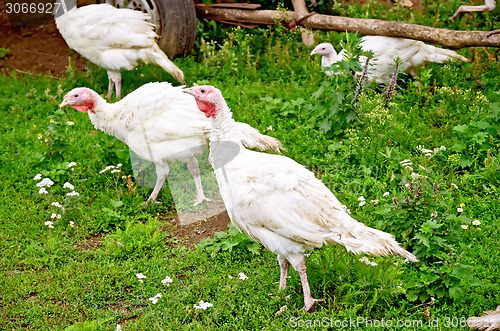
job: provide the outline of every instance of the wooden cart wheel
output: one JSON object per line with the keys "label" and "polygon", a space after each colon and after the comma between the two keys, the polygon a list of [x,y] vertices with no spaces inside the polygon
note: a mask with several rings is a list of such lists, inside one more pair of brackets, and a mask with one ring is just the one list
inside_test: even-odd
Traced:
{"label": "wooden cart wheel", "polygon": [[184,55],[190,53],[194,45],[196,37],[197,24],[194,0],[103,0],[101,2],[109,3],[117,7],[123,7],[142,11],[148,14],[151,18],[151,22],[155,25],[156,32],[160,37],[157,43],[163,51],[171,58]]}
{"label": "wooden cart wheel", "polygon": [[158,43],[161,49],[171,58],[190,53],[195,43],[197,27],[197,21],[194,0],[155,0],[158,6],[161,16],[161,31]]}

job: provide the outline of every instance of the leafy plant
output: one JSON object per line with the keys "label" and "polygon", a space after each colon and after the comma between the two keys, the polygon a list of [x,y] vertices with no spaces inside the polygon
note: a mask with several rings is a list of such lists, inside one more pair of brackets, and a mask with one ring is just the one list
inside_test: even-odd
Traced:
{"label": "leafy plant", "polygon": [[408,159],[402,163],[402,171],[401,190],[392,196],[391,202],[374,207],[374,212],[383,217],[383,221],[379,221],[377,225],[383,230],[397,234],[400,241],[411,251],[415,254],[420,261],[411,266],[417,271],[413,279],[406,284],[407,296],[410,301],[419,300],[424,302],[433,297],[445,299],[461,300],[466,293],[468,287],[481,285],[480,281],[474,277],[474,267],[461,262],[462,254],[468,247],[464,242],[463,229],[473,222],[469,218],[462,214],[463,206],[452,208],[455,199],[450,198],[452,187],[447,187],[432,170],[420,166],[417,172],[413,171],[417,166],[412,164]]}
{"label": "leafy plant", "polygon": [[0,48],[0,59],[4,58],[5,57],[10,53],[10,49],[2,48]]}
{"label": "leafy plant", "polygon": [[117,229],[115,233],[107,235],[104,240],[104,248],[106,253],[116,258],[126,259],[138,256],[146,256],[152,254],[163,247],[163,241],[166,235],[159,228],[157,218],[146,220],[146,223],[138,222],[134,220],[126,221],[124,229]]}
{"label": "leafy plant", "polygon": [[234,250],[244,251],[247,250],[253,254],[259,255],[262,247],[259,243],[257,243],[241,232],[237,229],[230,223],[228,226],[230,228],[224,232],[217,232],[214,234],[214,238],[207,238],[203,240],[198,244],[198,248],[207,252],[214,256],[221,251],[225,251],[230,253]]}

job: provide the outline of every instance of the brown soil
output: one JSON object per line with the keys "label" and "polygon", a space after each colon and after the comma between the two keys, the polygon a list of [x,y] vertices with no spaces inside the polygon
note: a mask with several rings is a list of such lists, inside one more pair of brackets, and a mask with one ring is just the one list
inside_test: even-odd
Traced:
{"label": "brown soil", "polygon": [[[225,210],[217,215],[201,220],[193,222],[187,225],[180,221],[177,215],[173,216],[171,213],[166,211],[159,214],[159,219],[168,224],[161,229],[167,233],[167,243],[173,246],[182,245],[192,248],[201,241],[206,238],[212,238],[216,232],[226,231],[230,222],[230,218]],[[99,248],[103,242],[103,234],[98,234],[88,238],[85,240],[76,244],[77,247],[82,250],[91,250]]]}
{"label": "brown soil", "polygon": [[228,224],[231,222],[226,210],[219,214],[206,219],[207,220],[202,220],[186,225],[182,225],[177,217],[166,221],[171,225],[165,227],[164,230],[168,232],[169,239],[175,239],[175,241],[171,240],[173,245],[184,245],[188,247],[193,247],[205,238],[212,238],[216,232],[225,231],[228,229]]}
{"label": "brown soil", "polygon": [[[24,73],[33,73],[59,77],[64,74],[68,63],[68,58],[71,51],[68,47],[58,31],[53,20],[38,26],[18,31],[13,31],[5,7],[3,0],[0,4],[0,48],[6,48],[11,51],[6,58],[0,59],[0,68],[4,71],[9,72],[13,70]],[[75,66],[77,70],[84,70],[86,61],[83,57],[77,56]]]}

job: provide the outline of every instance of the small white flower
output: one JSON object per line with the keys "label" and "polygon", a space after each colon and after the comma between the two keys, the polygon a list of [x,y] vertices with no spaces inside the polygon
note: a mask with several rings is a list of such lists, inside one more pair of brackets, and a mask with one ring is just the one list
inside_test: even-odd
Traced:
{"label": "small white flower", "polygon": [[468,229],[468,225],[461,225],[461,228],[465,230],[466,229]]}
{"label": "small white flower", "polygon": [[173,281],[172,278],[171,278],[167,276],[166,278],[161,281],[162,283],[163,284],[169,286],[172,281]]}
{"label": "small white flower", "polygon": [[161,295],[163,294],[159,293],[153,297],[149,298],[148,300],[152,302],[154,304],[155,304],[159,301],[157,300],[163,296]]}
{"label": "small white flower", "polygon": [[286,306],[282,306],[280,309],[280,310],[275,313],[275,316],[280,316],[287,310],[287,306],[285,305]]}
{"label": "small white flower", "polygon": [[54,228],[53,224],[55,224],[51,221],[47,221],[43,224],[49,227],[50,228]]}
{"label": "small white flower", "polygon": [[67,182],[63,185],[63,188],[67,188],[71,190],[74,190],[74,186],[71,184]]}
{"label": "small white flower", "polygon": [[267,130],[272,131],[273,130],[272,126],[268,126],[267,129]]}
{"label": "small white flower", "polygon": [[377,263],[369,261],[370,260],[366,257],[363,257],[359,259],[359,261],[364,263],[368,265],[374,266],[374,267],[378,265]]}
{"label": "small white flower", "polygon": [[78,164],[75,162],[71,162],[68,164],[68,168],[70,168],[75,166]]}
{"label": "small white flower", "polygon": [[233,278],[231,275],[228,275],[229,280],[230,279],[234,279]]}
{"label": "small white flower", "polygon": [[37,187],[41,187],[42,188],[46,186],[50,187],[51,186],[55,183],[54,182],[48,178],[44,178],[44,179],[36,184]]}
{"label": "small white flower", "polygon": [[147,299],[149,300],[153,303],[151,304],[156,304],[158,302],[158,298],[154,297]]}
{"label": "small white flower", "polygon": [[52,204],[51,205],[59,208],[63,208],[61,204],[58,202],[52,202]]}
{"label": "small white flower", "polygon": [[379,200],[377,199],[376,200],[372,200],[369,202],[375,205],[379,204]]}
{"label": "small white flower", "polygon": [[116,167],[113,165],[109,165],[111,166],[108,166],[99,172],[101,174],[111,169],[113,169]]}
{"label": "small white flower", "polygon": [[442,151],[446,151],[447,150],[445,146],[441,146],[439,149]]}
{"label": "small white flower", "polygon": [[202,300],[197,304],[199,305],[195,304],[192,306],[196,309],[201,309],[205,310],[210,307],[213,307],[213,304],[211,303],[205,302]]}
{"label": "small white flower", "polygon": [[360,207],[365,205],[366,203],[366,201],[361,201],[359,204]]}
{"label": "small white flower", "polygon": [[41,189],[40,187],[39,194],[48,194],[48,191],[44,188],[46,187],[42,187]]}
{"label": "small white flower", "polygon": [[476,226],[478,226],[482,223],[480,221],[476,219],[477,220],[475,220],[471,223]]}
{"label": "small white flower", "polygon": [[115,166],[118,168],[119,168],[123,165],[120,163]]}
{"label": "small white flower", "polygon": [[452,183],[451,182],[451,187],[455,188],[453,189],[458,189],[458,186],[456,184]]}
{"label": "small white flower", "polygon": [[115,170],[111,170],[111,173],[115,173],[120,172],[122,171],[118,169],[113,169]]}
{"label": "small white flower", "polygon": [[461,213],[462,211],[463,213],[463,208],[457,208],[457,212]]}
{"label": "small white flower", "polygon": [[42,176],[41,174],[37,174],[33,179],[34,180],[39,180],[43,177]]}
{"label": "small white flower", "polygon": [[139,273],[135,275],[138,279],[139,282],[142,283],[143,283],[143,279],[148,278],[144,275],[145,274]]}
{"label": "small white flower", "polygon": [[116,331],[122,331],[121,326],[120,324],[117,324],[116,329]]}
{"label": "small white flower", "polygon": [[237,274],[239,275],[239,279],[241,280],[245,280],[249,278],[245,275],[245,274],[241,272],[242,273]]}
{"label": "small white flower", "polygon": [[365,201],[365,198],[362,196],[361,196],[356,200],[361,201]]}
{"label": "small white flower", "polygon": [[410,170],[408,171],[413,171],[414,170],[411,166],[407,165],[405,165],[405,169]]}
{"label": "small white flower", "polygon": [[71,227],[74,227],[74,222],[72,221],[70,221],[69,224]]}
{"label": "small white flower", "polygon": [[74,122],[70,121],[67,121],[67,124],[71,126],[72,125],[74,125]]}
{"label": "small white flower", "polygon": [[75,191],[74,191],[67,193],[66,196],[79,196],[79,193]]}
{"label": "small white flower", "polygon": [[391,194],[389,192],[385,192],[384,194],[383,192],[383,197],[387,197]]}
{"label": "small white flower", "polygon": [[403,166],[412,165],[412,163],[410,159],[406,159],[402,161],[400,161],[400,164]]}
{"label": "small white flower", "polygon": [[52,213],[50,217],[52,219],[56,218],[57,216],[57,214],[53,213]]}

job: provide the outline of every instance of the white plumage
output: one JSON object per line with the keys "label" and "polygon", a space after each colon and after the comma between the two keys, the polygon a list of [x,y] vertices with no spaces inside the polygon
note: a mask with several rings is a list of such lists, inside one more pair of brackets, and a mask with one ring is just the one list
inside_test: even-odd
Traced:
{"label": "white plumage", "polygon": [[488,331],[500,330],[500,305],[493,311],[485,311],[481,317],[470,317],[467,321],[467,325],[472,329],[476,329]]}
{"label": "white plumage", "polygon": [[121,98],[121,71],[134,69],[141,62],[153,64],[161,67],[181,83],[185,83],[183,73],[166,55],[159,47],[156,42],[157,37],[152,24],[148,20],[148,15],[141,12],[128,9],[119,9],[107,4],[95,4],[73,9],[55,19],[56,25],[68,46],[93,63],[107,70],[109,80],[108,99],[112,97],[113,86],[116,85],[116,97]]}
{"label": "white plumage", "polygon": [[[150,83],[144,85],[131,93],[118,102],[109,104],[93,90],[86,88],[76,88],[65,95],[60,107],[69,105],[77,110],[88,113],[89,117],[95,128],[115,137],[125,143],[141,158],[154,163],[156,167],[157,177],[156,185],[148,201],[155,200],[169,173],[168,161],[177,161],[186,162],[196,184],[197,194],[195,205],[209,199],[204,196],[196,156],[204,152],[207,148],[207,135],[210,129],[210,121],[198,110],[194,98],[182,92],[182,87],[174,87],[169,83]],[[259,131],[244,123],[236,124],[243,133],[243,141],[247,146],[261,150],[270,149],[278,152],[283,147],[277,139],[260,134]]]}
{"label": "white plumage", "polygon": [[[304,309],[308,311],[320,300],[314,299],[310,293],[304,256],[305,251],[320,247],[328,243],[335,243],[345,246],[347,250],[356,254],[363,253],[379,256],[394,254],[402,256],[412,261],[418,261],[413,255],[399,246],[392,235],[366,226],[356,221],[344,211],[341,204],[331,191],[307,169],[293,160],[284,156],[266,154],[247,150],[240,143],[240,133],[219,90],[210,86],[196,86],[185,90],[197,99],[198,106],[208,117],[212,117],[212,131],[210,137],[210,154],[222,197],[229,215],[235,227],[263,245],[277,256],[281,268],[280,289],[285,289],[289,263],[299,272],[304,294]],[[230,158],[226,158],[228,142],[238,146],[238,153]]]}
{"label": "white plumage", "polygon": [[[429,62],[444,63],[455,58],[464,61],[468,61],[468,59],[453,51],[428,45],[420,41],[409,39],[380,36],[363,36],[361,44],[362,51],[372,51],[375,56],[369,62],[371,65],[368,70],[367,76],[369,81],[375,81],[378,83],[388,83],[391,79],[394,69],[395,63],[395,59],[398,58],[402,61],[399,67],[399,71],[406,71],[415,76],[416,76],[415,68],[425,63]],[[346,54],[344,49],[338,55],[333,46],[329,43],[322,43],[315,47],[311,55],[317,54],[322,56],[321,64],[323,68],[329,67],[334,63],[343,59]],[[363,66],[367,58],[361,56],[360,62]],[[326,74],[331,76],[331,72],[327,71]]]}

